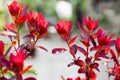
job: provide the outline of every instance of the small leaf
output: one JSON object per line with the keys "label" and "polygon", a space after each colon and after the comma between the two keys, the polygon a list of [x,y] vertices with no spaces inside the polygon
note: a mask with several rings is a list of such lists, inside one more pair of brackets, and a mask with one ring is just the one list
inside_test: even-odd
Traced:
{"label": "small leaf", "polygon": [[87,47],[91,46],[90,45],[88,41],[85,41],[81,40],[82,44],[83,44]]}
{"label": "small leaf", "polygon": [[6,36],[16,36],[16,34],[10,31],[5,31],[1,33],[1,35]]}
{"label": "small leaf", "polygon": [[90,35],[90,39],[94,47],[95,45],[96,47],[96,43],[93,37],[91,36]]}
{"label": "small leaf", "polygon": [[87,64],[91,64],[93,62],[91,62],[93,57],[89,57],[85,59],[85,61]]}
{"label": "small leaf", "polygon": [[12,47],[13,46],[9,46],[9,47],[6,51],[4,55],[6,57],[9,53]]}
{"label": "small leaf", "polygon": [[99,44],[98,46],[97,46],[90,48],[90,51],[93,51],[101,49],[100,48]]}
{"label": "small leaf", "polygon": [[22,37],[25,38],[29,38],[33,39],[35,37],[33,35],[29,34],[26,35]]}
{"label": "small leaf", "polygon": [[82,47],[78,46],[77,45],[77,50],[82,53],[83,53],[86,57],[87,53]]}
{"label": "small leaf", "polygon": [[33,77],[30,77],[25,79],[23,80],[37,80],[37,79]]}
{"label": "small leaf", "polygon": [[78,36],[79,35],[76,36],[71,39],[70,40],[68,43],[70,45],[75,41]]}
{"label": "small leaf", "polygon": [[113,59],[115,63],[119,65],[119,63],[115,53],[111,48],[110,51],[110,52],[112,56],[112,60]]}
{"label": "small leaf", "polygon": [[106,50],[102,50],[99,54],[95,54],[95,56],[97,60],[101,60],[101,56],[103,58],[109,59],[108,55],[107,57],[105,51]]}
{"label": "small leaf", "polygon": [[107,45],[106,44],[105,49],[113,46],[116,44],[116,40],[113,40],[109,41]]}
{"label": "small leaf", "polygon": [[80,60],[75,60],[74,63],[79,66],[82,67],[86,64],[81,60],[79,59]]}
{"label": "small leaf", "polygon": [[36,46],[36,47],[41,49],[47,52],[49,51],[44,47],[42,46]]}
{"label": "small leaf", "polygon": [[76,78],[74,79],[76,80],[83,80],[79,77],[78,77]]}
{"label": "small leaf", "polygon": [[71,78],[67,78],[67,80],[74,80]]}
{"label": "small leaf", "polygon": [[79,22],[77,22],[78,25],[81,32],[81,36],[83,40],[87,41],[89,37],[89,36],[88,32],[85,31],[81,23]]}
{"label": "small leaf", "polygon": [[70,52],[75,59],[75,55],[77,52],[77,46],[76,45],[72,45],[70,48]]}
{"label": "small leaf", "polygon": [[3,57],[0,57],[0,64],[1,62],[3,66],[4,66],[9,70],[11,70],[11,66],[9,61]]}
{"label": "small leaf", "polygon": [[33,65],[29,65],[29,66],[20,72],[20,74],[23,74],[29,70],[32,66]]}
{"label": "small leaf", "polygon": [[66,48],[55,48],[52,50],[52,54],[63,53],[68,50],[64,49]]}
{"label": "small leaf", "polygon": [[82,67],[80,67],[78,71],[78,73],[86,73],[86,68]]}
{"label": "small leaf", "polygon": [[69,63],[67,67],[69,67],[75,64],[76,63],[73,62]]}
{"label": "small leaf", "polygon": [[99,67],[98,69],[99,65],[98,63],[94,63],[90,65],[92,66],[91,67],[95,69],[99,72],[100,72]]}
{"label": "small leaf", "polygon": [[81,31],[82,31],[83,33],[84,29],[82,25],[78,20],[77,23],[77,24]]}

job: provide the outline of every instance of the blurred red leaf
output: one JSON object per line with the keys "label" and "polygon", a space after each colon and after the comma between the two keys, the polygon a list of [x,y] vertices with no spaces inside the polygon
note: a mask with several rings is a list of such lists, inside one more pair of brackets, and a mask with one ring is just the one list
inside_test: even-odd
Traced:
{"label": "blurred red leaf", "polygon": [[90,46],[89,42],[87,41],[82,41],[81,39],[82,45],[83,43],[86,47]]}
{"label": "blurred red leaf", "polygon": [[31,69],[32,65],[28,65],[30,66],[26,66],[28,67],[26,68],[20,72],[20,74],[24,74],[26,72],[30,69]]}
{"label": "blurred red leaf", "polygon": [[66,51],[68,51],[64,48],[55,48],[52,50],[52,54],[62,53]]}
{"label": "blurred red leaf", "polygon": [[98,46],[97,46],[90,48],[90,51],[93,51],[101,49],[100,48],[99,44]]}
{"label": "blurred red leaf", "polygon": [[78,73],[86,73],[86,68],[85,67],[81,67],[80,69],[79,67]]}
{"label": "blurred red leaf", "polygon": [[88,32],[85,31],[81,23],[77,21],[78,26],[81,32],[82,33],[80,33],[83,40],[87,41],[89,37],[89,36]]}
{"label": "blurred red leaf", "polygon": [[77,46],[77,50],[82,53],[86,56],[87,54],[88,53],[84,50],[85,49],[79,46]]}
{"label": "blurred red leaf", "polygon": [[116,44],[116,40],[112,40],[110,41],[109,41],[107,45],[104,47],[107,48],[114,46]]}
{"label": "blurred red leaf", "polygon": [[79,66],[82,67],[86,64],[81,60],[79,59],[77,60],[75,60],[74,63]]}
{"label": "blurred red leaf", "polygon": [[44,47],[42,46],[36,46],[36,47],[41,49],[47,52],[49,51]]}
{"label": "blurred red leaf", "polygon": [[5,31],[1,33],[1,35],[6,36],[16,36],[16,33],[9,31]]}
{"label": "blurred red leaf", "polygon": [[76,36],[75,36],[71,39],[70,40],[68,43],[70,45],[75,41],[78,36],[77,34]]}
{"label": "blurred red leaf", "polygon": [[75,55],[77,52],[77,46],[76,45],[72,45],[70,48],[70,52],[75,59]]}
{"label": "blurred red leaf", "polygon": [[78,77],[74,80],[82,80],[80,79],[82,78]]}
{"label": "blurred red leaf", "polygon": [[71,78],[67,78],[67,80],[74,80]]}
{"label": "blurred red leaf", "polygon": [[116,64],[120,64],[119,63],[116,56],[115,52],[111,49],[110,48],[110,52],[112,56],[112,58]]}
{"label": "blurred red leaf", "polygon": [[23,80],[37,80],[37,79],[33,77],[30,77],[25,79]]}
{"label": "blurred red leaf", "polygon": [[96,43],[93,37],[91,36],[90,35],[90,39],[94,47],[95,45],[96,47]]}

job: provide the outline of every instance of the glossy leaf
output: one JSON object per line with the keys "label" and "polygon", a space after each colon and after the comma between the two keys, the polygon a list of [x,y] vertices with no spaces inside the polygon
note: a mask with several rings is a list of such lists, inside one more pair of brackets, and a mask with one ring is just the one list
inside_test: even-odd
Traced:
{"label": "glossy leaf", "polygon": [[91,46],[90,45],[88,41],[82,41],[81,39],[82,44],[83,44],[87,47]]}
{"label": "glossy leaf", "polygon": [[96,47],[96,43],[93,37],[91,36],[90,35],[90,39],[94,47],[95,45]]}
{"label": "glossy leaf", "polygon": [[76,45],[72,45],[70,48],[70,52],[75,59],[75,55],[77,52],[77,46]]}
{"label": "glossy leaf", "polygon": [[107,48],[114,46],[116,44],[116,40],[112,40],[110,41],[109,41],[107,45],[104,47]]}
{"label": "glossy leaf", "polygon": [[24,74],[26,72],[31,69],[32,65],[28,65],[30,66],[26,66],[28,67],[26,68],[20,72],[20,74]]}
{"label": "glossy leaf", "polygon": [[82,80],[80,79],[82,78],[79,77],[75,78],[75,80]]}
{"label": "glossy leaf", "polygon": [[67,80],[74,80],[71,78],[67,78]]}
{"label": "glossy leaf", "polygon": [[10,31],[5,31],[1,33],[1,35],[6,36],[16,36],[16,33],[14,33]]}
{"label": "glossy leaf", "polygon": [[87,54],[88,53],[84,50],[85,49],[79,46],[77,46],[77,50],[82,53],[86,56]]}
{"label": "glossy leaf", "polygon": [[63,53],[68,50],[64,49],[66,48],[55,48],[52,50],[52,54]]}
{"label": "glossy leaf", "polygon": [[70,62],[72,63],[69,63],[67,67],[69,67],[75,64],[75,62]]}
{"label": "glossy leaf", "polygon": [[23,80],[37,80],[37,79],[33,77],[29,77],[25,79]]}
{"label": "glossy leaf", "polygon": [[82,33],[80,33],[83,40],[88,41],[89,37],[89,36],[88,32],[85,31],[81,23],[79,22],[77,22],[78,25],[81,32]]}
{"label": "glossy leaf", "polygon": [[78,73],[82,74],[80,73],[86,73],[86,68],[85,67],[81,67],[80,69],[79,67]]}
{"label": "glossy leaf", "polygon": [[110,51],[110,52],[112,56],[112,58],[116,64],[119,64],[118,60],[115,53],[111,48]]}
{"label": "glossy leaf", "polygon": [[42,46],[36,46],[36,47],[41,49],[47,52],[49,51],[44,47]]}
{"label": "glossy leaf", "polygon": [[82,67],[86,64],[81,60],[79,59],[77,60],[75,60],[74,63],[79,66]]}
{"label": "glossy leaf", "polygon": [[100,49],[100,46],[99,45],[91,48],[90,47],[90,51],[96,51]]}
{"label": "glossy leaf", "polygon": [[78,36],[79,35],[76,36],[71,39],[70,40],[68,43],[70,45],[75,41]]}
{"label": "glossy leaf", "polygon": [[0,58],[0,64],[1,62],[3,66],[4,66],[9,70],[11,70],[11,65],[10,67],[11,64],[8,60],[3,57]]}

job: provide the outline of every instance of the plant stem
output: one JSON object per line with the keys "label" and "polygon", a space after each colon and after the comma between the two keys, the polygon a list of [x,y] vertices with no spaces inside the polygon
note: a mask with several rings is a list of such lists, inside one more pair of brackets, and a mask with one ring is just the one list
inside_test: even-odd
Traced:
{"label": "plant stem", "polygon": [[75,55],[72,55],[76,53],[71,53],[71,48],[67,40],[66,41],[66,42],[69,48],[69,52],[70,52],[74,59],[76,59]]}
{"label": "plant stem", "polygon": [[38,36],[34,43],[30,49],[30,53],[26,55],[25,59],[29,56],[37,43],[39,39],[39,38]]}
{"label": "plant stem", "polygon": [[17,29],[18,37],[17,35],[18,39],[17,37],[18,41],[18,47],[20,47],[20,35],[19,30],[20,32],[20,27],[21,26],[17,25],[18,31]]}

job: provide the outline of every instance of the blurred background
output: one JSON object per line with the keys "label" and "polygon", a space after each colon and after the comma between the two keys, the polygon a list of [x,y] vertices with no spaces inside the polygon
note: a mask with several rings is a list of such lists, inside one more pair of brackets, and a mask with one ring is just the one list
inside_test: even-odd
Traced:
{"label": "blurred background", "polygon": [[[72,20],[73,22],[72,36],[75,36],[73,35],[78,34],[78,28],[76,24],[76,21],[78,21],[82,22],[82,17],[85,16],[92,16],[93,19],[100,19],[100,27],[101,27],[107,31],[108,31],[109,34],[113,33],[117,36],[119,36],[120,34],[120,8],[119,10],[120,4],[120,0],[16,0],[20,2],[24,5],[29,5],[29,10],[41,12],[51,24],[48,30],[49,30],[49,34],[43,39],[38,43],[38,45],[42,45],[46,47],[50,51],[55,47],[67,47],[63,41],[58,36],[52,25],[57,23],[57,21],[61,19],[66,20]],[[42,54],[36,54],[34,58],[27,61],[27,64],[34,64],[33,66],[37,71],[38,75],[37,73],[38,80],[61,80],[60,76],[71,77],[75,77],[78,75],[77,72],[78,67],[72,67],[68,68],[67,65],[68,64],[72,61],[72,57],[68,54],[53,55],[49,52],[47,53],[43,51],[37,50]],[[12,20],[8,11],[7,5],[14,0],[1,0],[0,3],[0,32],[2,31],[4,26],[9,23],[13,21]],[[107,76],[103,74],[106,74],[104,70],[105,68],[104,66],[103,68],[103,73],[99,73],[98,78],[97,80],[105,80]],[[79,40],[78,42],[76,41],[77,44],[79,44]],[[105,76],[103,77],[100,76]]]}

